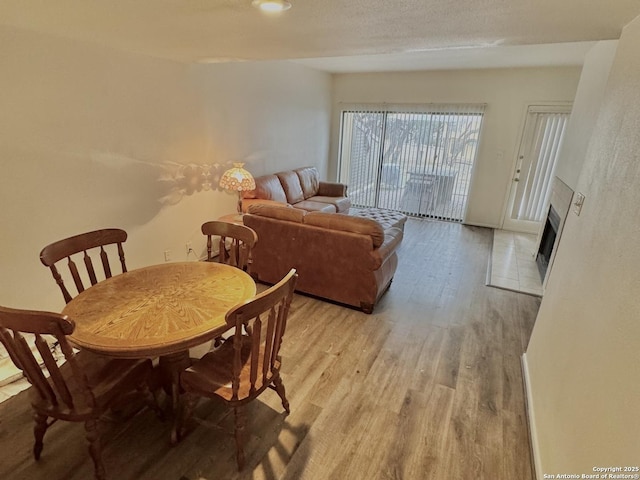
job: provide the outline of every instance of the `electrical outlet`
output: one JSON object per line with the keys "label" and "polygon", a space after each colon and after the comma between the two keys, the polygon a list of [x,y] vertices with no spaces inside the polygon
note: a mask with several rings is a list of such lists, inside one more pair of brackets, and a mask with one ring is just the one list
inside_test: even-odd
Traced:
{"label": "electrical outlet", "polygon": [[165,250],[164,252],[164,256],[165,262],[169,262],[171,259],[171,251],[169,250]]}

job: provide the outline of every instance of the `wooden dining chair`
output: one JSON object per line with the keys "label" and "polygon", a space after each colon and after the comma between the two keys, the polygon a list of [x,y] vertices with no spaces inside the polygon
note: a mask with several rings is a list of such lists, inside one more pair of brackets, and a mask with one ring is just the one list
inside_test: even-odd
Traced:
{"label": "wooden dining chair", "polygon": [[[246,423],[245,405],[256,398],[268,387],[276,391],[280,397],[285,411],[289,414],[289,404],[286,398],[284,385],[280,377],[281,358],[279,353],[297,278],[296,270],[292,269],[280,282],[249,300],[232,308],[226,315],[227,326],[235,331],[233,336],[218,349],[208,353],[190,367],[181,373],[180,384],[185,393],[183,397],[185,406],[179,433],[184,433],[184,425],[191,415],[200,397],[216,398],[235,410],[235,430],[236,454],[238,469],[242,471],[244,464],[244,430]],[[247,334],[242,327],[250,327],[251,334]]]}
{"label": "wooden dining chair", "polygon": [[[201,231],[207,238],[207,260],[211,262],[214,258],[213,245],[213,236],[219,236],[218,262],[231,265],[246,271],[250,271],[251,256],[251,252],[258,240],[256,232],[251,228],[241,225],[219,221],[212,221],[204,223],[201,227]],[[231,242],[227,246],[227,240]]]}
{"label": "wooden dining chair", "polygon": [[65,285],[63,278],[56,266],[57,262],[67,258],[67,265],[76,287],[77,293],[84,291],[85,285],[77,265],[71,256],[81,253],[87,276],[91,285],[95,285],[98,280],[90,253],[98,253],[105,279],[112,276],[111,266],[105,246],[112,245],[116,246],[122,274],[127,271],[124,252],[122,245],[127,240],[127,233],[120,229],[102,229],[73,236],[50,244],[43,248],[40,254],[40,261],[51,270],[54,279],[60,288],[67,304],[73,297]]}
{"label": "wooden dining chair", "polygon": [[[251,258],[251,252],[258,239],[256,232],[252,229],[243,225],[220,221],[210,221],[202,224],[201,229],[202,233],[207,237],[207,261],[214,261],[215,257],[213,249],[213,236],[219,236],[217,262],[229,265],[236,267],[244,271],[250,272]],[[220,335],[214,339],[210,348],[216,348],[220,346],[223,339]]]}
{"label": "wooden dining chair", "polygon": [[[70,346],[66,337],[74,331],[75,323],[64,315],[49,312],[22,310],[0,307],[0,340],[7,350],[12,361],[24,374],[31,384],[28,394],[34,413],[35,425],[34,430],[35,440],[33,452],[36,461],[40,458],[43,447],[43,439],[48,427],[57,420],[84,422],[90,455],[94,464],[95,479],[105,480],[105,470],[101,457],[101,445],[98,428],[98,421],[102,414],[124,395],[137,390],[144,395],[145,400],[159,413],[159,409],[147,384],[153,368],[150,360],[133,360],[111,359],[84,351],[77,353]],[[47,338],[55,339],[59,343],[66,362],[59,366],[51,353]]]}

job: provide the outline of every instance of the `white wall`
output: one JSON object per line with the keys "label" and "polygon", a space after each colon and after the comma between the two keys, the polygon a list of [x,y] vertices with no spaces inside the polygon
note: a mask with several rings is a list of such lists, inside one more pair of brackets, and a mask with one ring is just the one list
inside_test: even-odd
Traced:
{"label": "white wall", "polygon": [[0,305],[60,310],[64,302],[47,269],[38,261],[41,248],[52,241],[89,230],[108,227],[122,227],[130,233],[125,248],[129,269],[164,261],[163,250],[171,250],[173,260],[186,260],[185,242],[191,240],[198,254],[206,248],[199,227],[204,222],[235,210],[236,196],[214,189],[197,191],[199,180],[197,173],[176,179],[175,172],[183,165],[219,164],[218,171],[231,161],[245,161],[254,175],[301,165],[317,165],[323,172],[327,166],[330,114],[330,76],[295,64],[275,62],[193,66],[118,52],[96,46],[0,27],[0,225]]}
{"label": "white wall", "polygon": [[428,103],[487,103],[477,165],[470,195],[467,223],[495,227],[501,227],[505,203],[511,179],[520,134],[527,105],[542,102],[569,102],[573,100],[580,76],[580,67],[542,68],[461,70],[400,73],[350,74],[334,75],[333,94],[332,138],[330,162],[330,172],[336,168],[338,151],[340,103],[407,103],[411,104]]}
{"label": "white wall", "polygon": [[581,216],[569,213],[526,355],[530,385],[534,432],[537,436],[538,478],[543,478],[543,474],[590,474],[595,466],[608,467],[638,465],[640,458],[638,435],[640,431],[640,303],[640,160],[640,58],[636,49],[640,42],[640,16],[625,28],[619,42],[595,128],[573,140],[588,143],[584,165],[576,186],[586,197]]}
{"label": "white wall", "polygon": [[287,62],[252,62],[211,66],[194,66],[192,70],[206,117],[204,123],[212,147],[217,149],[216,155],[223,158],[236,159],[246,162],[246,166],[255,176],[308,165],[316,165],[324,178],[327,174],[328,142],[330,115],[330,75]]}
{"label": "white wall", "polygon": [[586,56],[576,94],[571,116],[567,126],[562,147],[559,153],[555,174],[571,189],[575,188],[585,157],[588,143],[583,139],[590,138],[596,123],[602,100],[604,96],[606,84],[617,47],[617,40],[600,41],[590,50]]}

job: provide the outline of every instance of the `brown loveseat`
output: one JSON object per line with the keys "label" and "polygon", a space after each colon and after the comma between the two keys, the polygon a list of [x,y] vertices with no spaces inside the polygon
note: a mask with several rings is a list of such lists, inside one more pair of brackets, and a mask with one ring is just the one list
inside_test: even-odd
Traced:
{"label": "brown loveseat", "polygon": [[346,195],[346,188],[344,184],[320,181],[318,170],[314,167],[305,167],[263,176],[255,178],[256,190],[243,192],[242,210],[246,213],[252,204],[261,204],[290,205],[308,211],[321,211],[331,213],[347,213],[351,205],[350,199]]}
{"label": "brown loveseat", "polygon": [[337,213],[311,212],[296,208],[259,204],[250,206],[248,214],[243,217],[244,224],[255,230],[259,239],[252,252],[253,262],[251,268],[252,275],[259,281],[272,284],[278,282],[292,268],[296,268],[299,276],[296,289],[298,291],[360,308],[367,313],[371,313],[377,301],[390,285],[397,267],[398,258],[396,251],[402,240],[405,217],[392,211],[381,223],[373,219]]}

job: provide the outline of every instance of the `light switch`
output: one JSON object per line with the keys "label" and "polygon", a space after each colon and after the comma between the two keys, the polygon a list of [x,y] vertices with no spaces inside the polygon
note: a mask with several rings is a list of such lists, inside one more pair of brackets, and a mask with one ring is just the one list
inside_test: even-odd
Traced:
{"label": "light switch", "polygon": [[585,197],[582,193],[578,192],[575,195],[575,199],[573,205],[573,210],[575,214],[579,216],[581,212],[582,207],[584,203]]}

